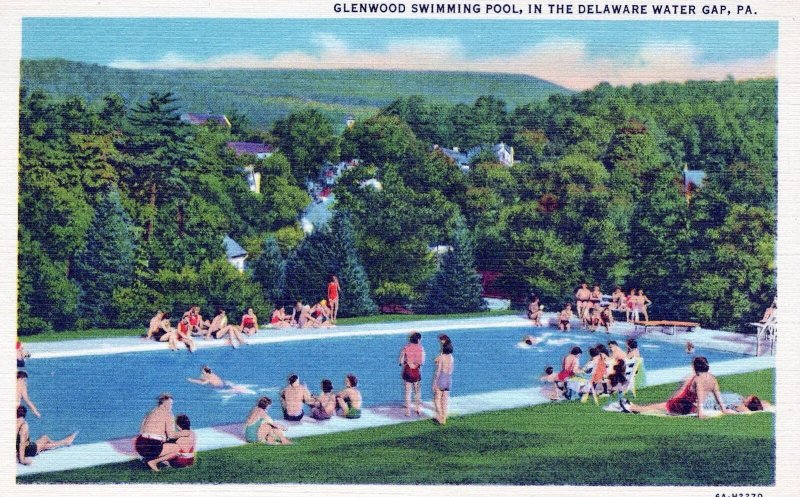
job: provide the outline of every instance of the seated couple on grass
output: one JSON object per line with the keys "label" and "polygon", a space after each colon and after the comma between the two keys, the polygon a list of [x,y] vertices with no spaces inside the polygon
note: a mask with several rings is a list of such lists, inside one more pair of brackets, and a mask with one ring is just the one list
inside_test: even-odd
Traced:
{"label": "seated couple on grass", "polygon": [[665,402],[647,405],[635,405],[622,398],[619,402],[624,412],[641,413],[662,413],[674,415],[682,415],[695,414],[702,419],[707,418],[709,413],[713,411],[728,414],[761,411],[771,406],[771,404],[753,395],[746,397],[730,393],[721,393],[717,379],[709,372],[710,368],[708,361],[705,357],[699,356],[693,359],[693,366],[694,374],[684,382],[674,395]]}

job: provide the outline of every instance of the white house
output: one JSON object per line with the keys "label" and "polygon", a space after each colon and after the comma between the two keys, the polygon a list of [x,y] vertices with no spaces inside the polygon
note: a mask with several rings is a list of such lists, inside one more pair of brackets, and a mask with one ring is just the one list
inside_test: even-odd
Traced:
{"label": "white house", "polygon": [[226,235],[223,240],[223,243],[225,247],[227,261],[231,264],[240,272],[244,272],[245,266],[245,261],[248,255],[247,251],[231,238]]}

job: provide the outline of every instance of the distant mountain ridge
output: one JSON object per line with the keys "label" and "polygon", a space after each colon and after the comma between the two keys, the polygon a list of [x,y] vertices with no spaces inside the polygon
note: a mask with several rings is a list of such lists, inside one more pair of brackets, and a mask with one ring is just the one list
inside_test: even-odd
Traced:
{"label": "distant mountain ridge", "polygon": [[420,71],[338,70],[227,69],[223,70],[132,70],[58,59],[23,59],[21,63],[21,83],[29,91],[41,89],[55,96],[79,95],[91,103],[110,93],[120,93],[128,103],[144,100],[150,92],[172,92],[178,97],[181,111],[227,113],[235,110],[246,116],[259,127],[266,128],[295,109],[310,105],[319,109],[340,124],[347,114],[363,119],[398,98],[413,95],[421,95],[431,102],[455,104],[460,103],[471,104],[480,95],[493,95],[504,100],[510,110],[519,105],[542,100],[553,94],[572,94],[571,90],[531,76],[499,73],[426,72]]}

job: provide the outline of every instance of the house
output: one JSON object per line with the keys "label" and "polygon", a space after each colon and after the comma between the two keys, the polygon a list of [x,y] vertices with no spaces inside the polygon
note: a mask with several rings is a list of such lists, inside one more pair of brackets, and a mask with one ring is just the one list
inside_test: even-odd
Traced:
{"label": "house", "polygon": [[234,266],[239,272],[244,272],[245,266],[245,260],[248,255],[244,248],[231,238],[226,235],[223,240],[224,245],[228,262]]}
{"label": "house", "polygon": [[363,188],[369,186],[373,188],[378,191],[380,191],[383,189],[382,184],[380,181],[375,178],[373,178],[360,182],[360,187]]}
{"label": "house", "polygon": [[504,164],[502,165],[510,166],[514,164],[514,148],[501,142],[502,143],[497,144],[492,147],[492,151],[499,163]]}
{"label": "house", "polygon": [[706,177],[706,172],[702,170],[692,170],[688,169],[688,166],[685,166],[682,175],[682,187],[687,203],[691,201],[691,198],[694,192],[703,186],[704,181]]}
{"label": "house", "polygon": [[[274,151],[274,147],[268,144],[245,142],[226,142],[226,148],[234,152],[237,157],[245,154],[254,156],[260,160],[270,157]],[[250,191],[256,193],[260,193],[260,185],[261,173],[254,171],[254,167],[251,165],[244,168],[243,173],[244,171]]]}
{"label": "house", "polygon": [[245,142],[227,142],[226,144],[227,148],[233,151],[238,156],[246,154],[253,155],[258,159],[264,159],[269,157],[274,153],[274,148],[272,145],[259,143]]}
{"label": "house", "polygon": [[229,128],[231,128],[231,124],[226,115],[205,113],[185,113],[180,116],[180,121],[193,125],[198,125],[215,124]]}
{"label": "house", "polygon": [[347,115],[345,119],[345,124],[347,128],[352,128],[355,124],[356,121],[355,120],[354,116],[350,115]]}

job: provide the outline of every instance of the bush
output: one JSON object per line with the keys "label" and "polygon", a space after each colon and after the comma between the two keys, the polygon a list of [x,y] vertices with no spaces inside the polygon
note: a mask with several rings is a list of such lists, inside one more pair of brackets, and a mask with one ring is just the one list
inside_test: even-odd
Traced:
{"label": "bush", "polygon": [[413,290],[409,284],[388,281],[381,284],[374,292],[376,300],[379,306],[394,304],[406,306],[419,297]]}
{"label": "bush", "polygon": [[111,305],[117,320],[112,324],[117,327],[133,328],[147,325],[150,319],[160,307],[164,301],[164,297],[156,291],[137,281],[131,287],[117,288],[113,292]]}

